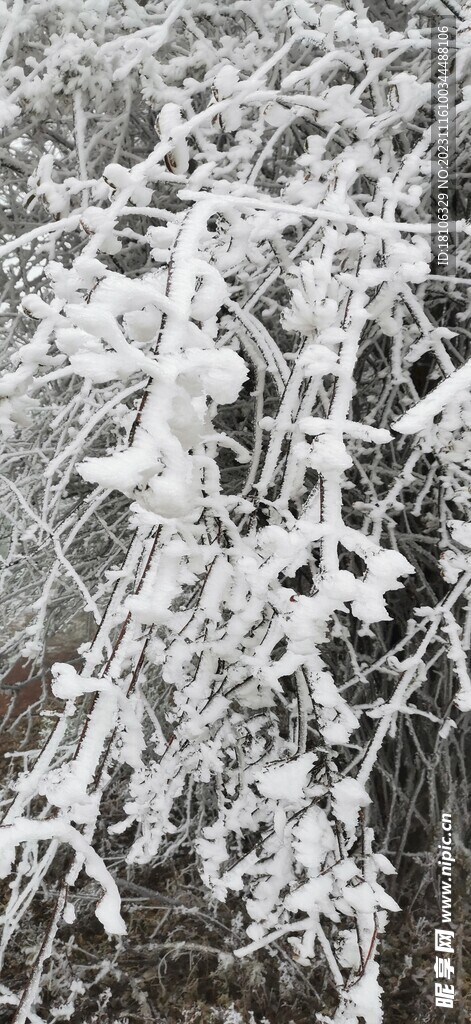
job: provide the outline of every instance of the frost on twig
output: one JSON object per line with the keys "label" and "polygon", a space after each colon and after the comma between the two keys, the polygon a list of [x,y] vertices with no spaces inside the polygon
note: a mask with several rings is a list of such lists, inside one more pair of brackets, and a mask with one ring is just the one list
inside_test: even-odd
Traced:
{"label": "frost on twig", "polygon": [[[450,701],[430,697],[426,678],[441,657],[456,673],[455,712],[468,710],[471,687],[464,660],[470,633],[469,494],[469,373],[457,331],[432,323],[423,301],[431,287],[443,310],[443,286],[430,282],[430,137],[428,26],[383,23],[361,2],[348,6],[296,2],[238,6],[238,25],[228,7],[191,4],[107,5],[105,13],[34,4],[28,17],[43,28],[43,61],[28,56],[29,19],[3,12],[5,146],[26,132],[25,165],[10,192],[2,253],[12,273],[6,286],[8,364],[0,384],[5,466],[0,478],[6,527],[2,582],[12,613],[6,629],[5,658],[39,660],[48,637],[82,610],[93,625],[73,659],[54,658],[51,690],[55,723],[5,786],[3,824],[16,874],[4,919],[3,953],[65,843],[75,851],[73,863],[57,866],[60,897],[14,1019],[34,1021],[46,952],[75,913],[72,902],[81,866],[106,891],[95,912],[109,933],[124,933],[117,885],[103,853],[120,842],[122,872],[162,863],[190,843],[205,887],[221,903],[240,895],[248,940],[233,951],[239,961],[281,943],[301,968],[321,961],[337,994],[334,1024],[381,1024],[377,943],[397,903],[379,877],[395,870],[375,839],[375,825],[388,853],[400,843],[392,816],[385,825],[377,808],[378,789],[409,824],[414,811],[397,782],[400,759],[417,760],[400,731],[418,715],[439,724]],[[111,783],[120,794],[110,821],[106,809]],[[420,753],[436,765],[438,747]],[[438,530],[440,550],[429,547]]]}

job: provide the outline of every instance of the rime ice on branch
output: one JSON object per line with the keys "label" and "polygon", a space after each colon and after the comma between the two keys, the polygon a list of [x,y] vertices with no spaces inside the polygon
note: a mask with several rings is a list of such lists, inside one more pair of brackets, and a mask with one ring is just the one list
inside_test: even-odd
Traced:
{"label": "rime ice on branch", "polygon": [[[15,238],[5,214],[6,240],[1,249],[23,298],[24,328],[12,321],[9,365],[0,383],[0,418],[13,471],[2,475],[5,514],[16,524],[4,574],[9,588],[16,549],[32,539],[43,556],[30,617],[14,623],[14,642],[28,658],[41,650],[55,593],[62,592],[70,610],[82,605],[96,622],[95,639],[81,648],[82,665],[54,664],[52,690],[62,709],[38,756],[13,780],[3,827],[19,869],[4,919],[3,952],[28,905],[25,894],[39,842],[51,842],[30,884],[38,889],[60,843],[71,847],[57,908],[24,995],[0,997],[18,1003],[15,1024],[28,1020],[39,998],[41,969],[64,913],[71,922],[74,888],[82,864],[105,891],[96,913],[109,933],[123,933],[116,886],[94,838],[110,778],[122,766],[121,817],[108,834],[130,834],[127,865],[151,864],[191,837],[204,883],[221,902],[238,892],[246,912],[248,944],[234,951],[239,959],[282,940],[300,965],[323,960],[338,993],[334,1024],[381,1024],[376,944],[389,912],[399,909],[378,878],[395,870],[374,848],[370,787],[382,746],[402,716],[412,715],[432,646],[445,637],[459,679],[458,708],[468,710],[471,687],[463,657],[461,602],[470,595],[469,538],[461,518],[442,516],[444,573],[450,588],[435,609],[421,601],[402,642],[382,643],[391,619],[389,602],[417,570],[417,552],[401,542],[400,518],[408,488],[420,512],[438,473],[445,496],[466,517],[467,501],[456,484],[459,453],[469,434],[469,367],[459,365],[454,333],[431,322],[423,310],[429,270],[427,31],[386,26],[360,0],[348,8],[317,2],[235,4],[239,21],[221,4],[213,21],[198,2],[124,6],[113,1],[74,12],[61,4],[3,11],[3,118],[17,167],[28,217]],[[57,127],[25,154],[13,140],[45,113]],[[433,360],[436,389],[421,397],[414,367],[424,356]],[[33,27],[45,23],[42,57],[26,56]],[[367,677],[381,664],[389,681],[372,697]],[[31,271],[19,284],[20,251],[27,252]],[[20,551],[19,592],[29,573],[28,558]],[[411,450],[397,438],[419,433]]]}

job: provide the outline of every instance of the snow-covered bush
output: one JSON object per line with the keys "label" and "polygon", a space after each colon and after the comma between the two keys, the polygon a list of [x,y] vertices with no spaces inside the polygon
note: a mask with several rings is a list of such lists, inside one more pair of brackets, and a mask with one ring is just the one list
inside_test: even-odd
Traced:
{"label": "snow-covered bush", "polygon": [[[470,373],[460,332],[466,313],[466,282],[430,278],[430,23],[410,9],[292,0],[134,2],[87,0],[79,5],[32,0],[2,8],[3,293],[5,371],[0,384],[0,416],[3,433],[3,584],[7,614],[5,658],[39,658],[49,633],[82,610],[97,627],[72,664],[57,661],[52,669],[53,722],[41,749],[18,760],[3,799],[0,873],[15,875],[4,918],[3,953],[47,878],[54,877],[55,904],[22,995],[4,987],[0,1000],[16,1007],[14,1022],[39,1021],[41,974],[63,923],[74,922],[74,887],[82,869],[101,886],[95,914],[111,936],[126,932],[113,865],[113,843],[127,843],[127,870],[159,862],[191,841],[205,885],[219,902],[241,895],[249,941],[232,951],[237,959],[282,942],[300,966],[323,962],[337,991],[337,1009],[318,1018],[344,1024],[381,1022],[377,945],[389,911],[399,910],[382,878],[395,870],[374,840],[376,805],[386,794],[405,819],[399,770],[420,751],[425,782],[444,748],[452,763],[458,714],[471,709],[471,683],[467,670],[470,580],[469,491]],[[108,828],[109,865],[95,837],[108,787],[118,780],[120,809]],[[458,33],[457,80],[463,85],[469,65],[469,36]],[[444,680],[446,701],[429,682],[449,658],[458,684]],[[458,93],[459,133],[469,129],[469,86]],[[470,254],[464,216],[458,232],[458,271]],[[425,753],[413,717],[425,718],[431,738]],[[388,818],[384,849],[395,849]],[[449,304],[458,310],[450,330]]]}

